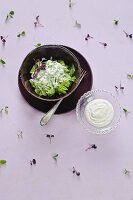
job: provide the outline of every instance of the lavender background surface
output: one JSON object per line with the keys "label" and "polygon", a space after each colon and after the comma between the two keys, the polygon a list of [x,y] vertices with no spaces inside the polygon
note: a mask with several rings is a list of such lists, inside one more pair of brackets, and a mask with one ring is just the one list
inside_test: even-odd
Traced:
{"label": "lavender background surface", "polygon": [[[6,60],[7,64],[4,66],[0,65],[0,107],[9,106],[9,115],[3,113],[0,117],[0,159],[7,159],[7,164],[0,167],[0,200],[40,200],[44,199],[49,200],[102,200],[106,199],[111,200],[133,200],[133,131],[132,127],[133,119],[133,80],[127,80],[127,73],[133,73],[133,41],[125,36],[123,29],[129,33],[133,33],[133,28],[132,24],[133,18],[133,0],[73,0],[74,4],[70,9],[68,0],[25,0],[21,1],[13,0],[0,0],[0,35],[8,36],[5,47],[0,43],[0,57]],[[81,127],[76,118],[75,110],[68,113],[54,116],[47,126],[41,127],[39,123],[43,113],[30,106],[23,98],[18,88],[17,79],[19,68],[25,56],[33,49],[36,43],[47,44],[61,44],[72,47],[81,53],[88,61],[92,69],[94,81],[93,84],[93,89],[104,89],[112,92],[119,100],[122,106],[132,112],[126,117],[122,114],[121,122],[118,128],[110,134],[101,136],[88,133]],[[14,18],[5,23],[6,14],[11,10],[15,10],[15,14]],[[34,28],[34,23],[36,15],[40,15],[40,22],[45,26]],[[118,85],[121,83],[125,88],[123,94],[121,91],[117,94],[113,85]],[[86,152],[85,151],[88,145],[94,143],[98,146],[97,150],[92,149]],[[71,171],[73,166],[81,173],[80,177],[74,176]],[[53,133],[55,137],[50,145],[48,138],[44,135]],[[17,34],[23,30],[27,33],[25,37],[17,38]],[[57,165],[52,158],[53,153],[59,153]],[[87,33],[93,36],[95,40],[84,41]],[[35,158],[37,162],[36,166],[30,166],[30,160]],[[81,24],[81,28],[74,27],[75,19]],[[24,133],[22,139],[17,136],[19,129]],[[113,19],[120,19],[118,27],[114,25]],[[130,176],[125,175],[123,171],[125,168],[130,171]],[[105,49],[99,42],[106,42],[108,45]]]}

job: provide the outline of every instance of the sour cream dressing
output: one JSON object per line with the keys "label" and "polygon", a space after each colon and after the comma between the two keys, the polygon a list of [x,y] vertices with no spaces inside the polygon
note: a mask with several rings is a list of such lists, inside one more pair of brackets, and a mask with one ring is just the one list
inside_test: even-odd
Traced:
{"label": "sour cream dressing", "polygon": [[88,103],[85,108],[85,112],[84,113],[87,120],[90,124],[96,127],[104,127],[111,123],[112,120],[114,115],[114,110],[112,104],[108,101],[104,99],[96,99],[94,100],[93,100]]}

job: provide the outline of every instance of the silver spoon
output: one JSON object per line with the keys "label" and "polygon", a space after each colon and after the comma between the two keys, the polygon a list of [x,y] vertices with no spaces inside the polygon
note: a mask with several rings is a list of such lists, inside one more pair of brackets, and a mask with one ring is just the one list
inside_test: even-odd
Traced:
{"label": "silver spoon", "polygon": [[[46,125],[52,117],[61,103],[65,97],[61,98],[47,113],[41,118],[40,123],[41,126]],[[81,69],[81,74],[78,81],[77,86],[77,88],[83,79],[87,74],[87,72],[85,70]]]}

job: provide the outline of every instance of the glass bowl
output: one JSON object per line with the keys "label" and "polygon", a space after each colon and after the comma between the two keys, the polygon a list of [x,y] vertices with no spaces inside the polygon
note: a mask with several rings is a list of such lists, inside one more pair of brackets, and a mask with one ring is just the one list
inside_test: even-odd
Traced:
{"label": "glass bowl", "polygon": [[[121,107],[118,101],[114,95],[110,92],[103,90],[98,89],[96,90],[89,91],[82,96],[81,97],[78,101],[77,104],[76,108],[76,112],[77,118],[80,123],[85,129],[88,132],[96,134],[104,134],[108,133],[113,130],[117,127],[120,121],[121,117]],[[114,113],[112,121],[107,125],[103,127],[96,127],[89,123],[86,118],[85,113],[85,109],[87,104],[93,100],[95,100],[96,99],[102,99],[106,100],[112,104],[114,111]]]}

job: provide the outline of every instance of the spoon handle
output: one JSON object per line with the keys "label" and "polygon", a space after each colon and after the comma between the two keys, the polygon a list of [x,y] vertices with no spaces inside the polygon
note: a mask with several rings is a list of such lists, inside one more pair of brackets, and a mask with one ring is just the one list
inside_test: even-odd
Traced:
{"label": "spoon handle", "polygon": [[42,126],[47,124],[57,109],[61,102],[62,102],[63,98],[61,98],[48,112],[44,115],[40,121],[40,125]]}

